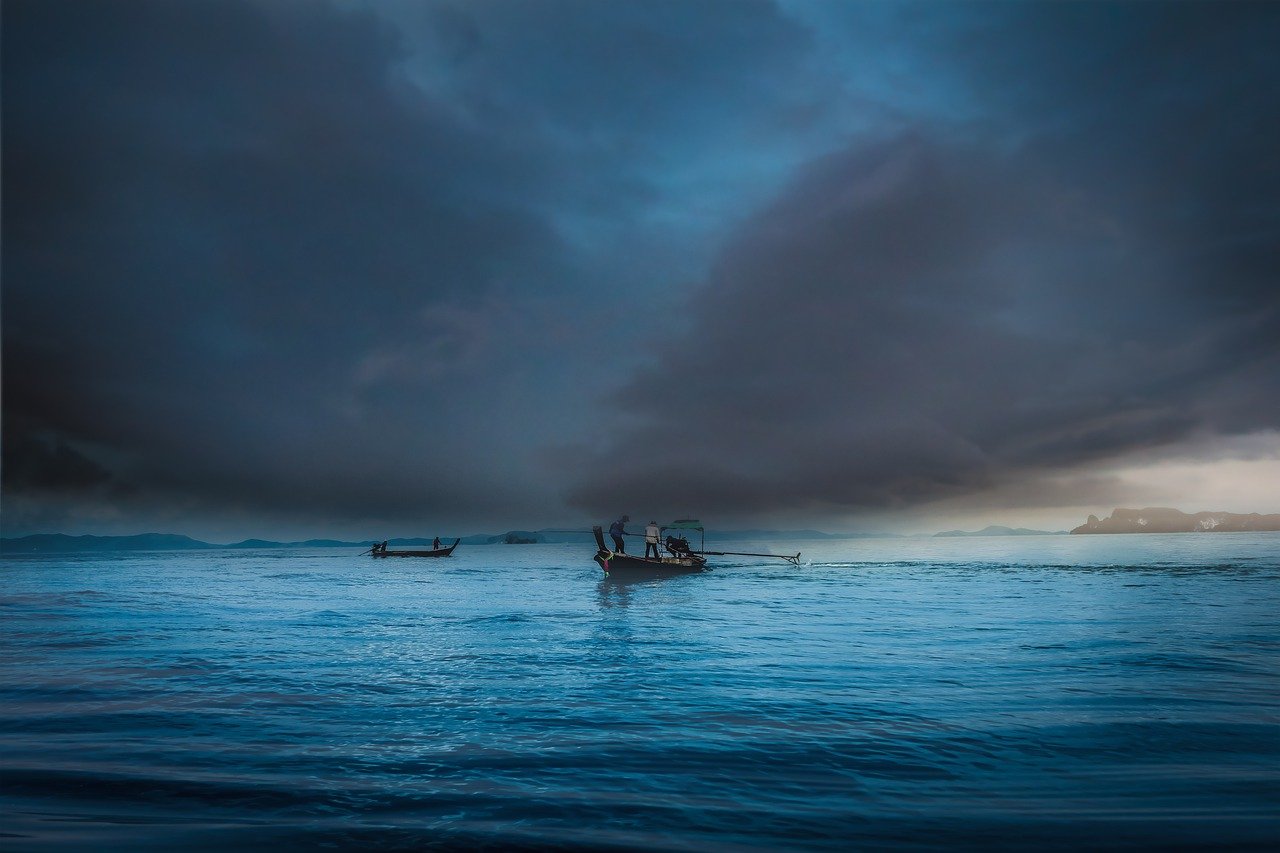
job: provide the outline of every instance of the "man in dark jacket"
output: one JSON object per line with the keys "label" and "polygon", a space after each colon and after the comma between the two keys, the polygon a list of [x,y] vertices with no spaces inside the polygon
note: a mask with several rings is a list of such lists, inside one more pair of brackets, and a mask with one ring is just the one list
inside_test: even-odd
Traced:
{"label": "man in dark jacket", "polygon": [[629,515],[624,514],[610,526],[610,535],[613,540],[615,553],[625,553],[625,544],[623,538],[628,533],[625,530],[625,523],[630,521]]}

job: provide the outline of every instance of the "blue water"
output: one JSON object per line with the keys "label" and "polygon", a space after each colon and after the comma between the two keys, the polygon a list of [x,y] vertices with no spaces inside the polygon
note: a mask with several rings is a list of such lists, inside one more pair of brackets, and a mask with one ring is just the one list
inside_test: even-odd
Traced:
{"label": "blue water", "polygon": [[0,602],[0,848],[17,850],[92,850],[416,848],[698,850],[1012,848],[1273,847],[1280,844],[1280,534],[1182,535],[716,543],[729,549],[805,551],[801,566],[726,557],[706,574],[627,584],[602,580],[591,545],[461,546],[450,560],[374,560],[339,550],[5,557]]}

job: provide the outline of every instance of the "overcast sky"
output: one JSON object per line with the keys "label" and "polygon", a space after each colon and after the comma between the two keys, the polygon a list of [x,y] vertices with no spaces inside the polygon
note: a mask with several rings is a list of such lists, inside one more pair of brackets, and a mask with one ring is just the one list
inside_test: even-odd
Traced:
{"label": "overcast sky", "polygon": [[693,515],[720,529],[748,526],[905,531],[994,523],[1063,528],[1123,505],[1280,512],[1280,4],[1218,3],[595,2],[238,2],[5,0],[3,11],[3,532],[181,533],[212,539],[459,534]]}

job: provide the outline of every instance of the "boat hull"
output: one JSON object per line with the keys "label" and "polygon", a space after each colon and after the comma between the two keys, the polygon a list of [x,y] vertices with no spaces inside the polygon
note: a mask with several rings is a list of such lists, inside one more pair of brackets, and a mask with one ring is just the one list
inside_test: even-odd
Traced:
{"label": "boat hull", "polygon": [[404,550],[376,552],[370,553],[374,558],[394,557],[446,557],[450,556],[461,540],[456,538],[453,544],[445,548],[425,550]]}
{"label": "boat hull", "polygon": [[649,559],[612,551],[605,545],[602,526],[593,526],[593,533],[598,549],[594,559],[606,574],[611,577],[660,577],[701,572],[705,569],[706,561],[703,557],[690,553],[659,559]]}
{"label": "boat hull", "polygon": [[612,577],[657,577],[697,573],[705,570],[706,561],[698,556],[684,558],[648,559],[601,549],[593,558],[606,574]]}

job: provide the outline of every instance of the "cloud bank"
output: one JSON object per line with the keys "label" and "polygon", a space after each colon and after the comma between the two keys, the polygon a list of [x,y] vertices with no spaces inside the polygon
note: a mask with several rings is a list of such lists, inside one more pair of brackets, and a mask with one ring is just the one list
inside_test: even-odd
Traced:
{"label": "cloud bank", "polygon": [[958,64],[973,82],[993,86],[983,122],[933,122],[870,144],[862,140],[807,166],[776,200],[738,231],[691,302],[692,329],[671,341],[611,402],[616,416],[590,467],[608,475],[584,477],[572,494],[576,504],[600,514],[626,495],[641,505],[713,507],[738,516],[766,516],[787,507],[839,515],[994,494],[1032,506],[1072,505],[1123,494],[1103,478],[1062,475],[1136,452],[1273,428],[1280,417],[1279,167],[1270,139],[1278,132],[1276,63],[1241,17],[1211,21],[1184,7],[1158,21],[1131,9],[1038,6],[1028,17],[985,23],[1013,30],[994,52]]}
{"label": "cloud bank", "polygon": [[4,37],[3,478],[5,532],[137,532],[140,526],[209,535],[360,535],[370,527],[570,524],[626,506],[741,520],[807,513],[833,520],[950,500],[1012,507],[1104,499],[1111,467],[1166,453],[1213,454],[1216,441],[1276,430],[1280,172],[1279,15],[1271,4],[998,5],[769,3],[89,3],[6,3]]}

